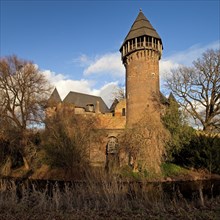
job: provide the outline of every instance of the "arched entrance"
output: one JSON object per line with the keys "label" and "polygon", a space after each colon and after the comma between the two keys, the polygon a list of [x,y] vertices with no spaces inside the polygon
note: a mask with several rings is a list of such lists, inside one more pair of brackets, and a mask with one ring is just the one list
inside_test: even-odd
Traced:
{"label": "arched entrance", "polygon": [[107,172],[111,172],[115,170],[119,167],[119,152],[118,140],[115,136],[111,136],[108,138],[108,142],[106,146],[106,163],[105,168]]}

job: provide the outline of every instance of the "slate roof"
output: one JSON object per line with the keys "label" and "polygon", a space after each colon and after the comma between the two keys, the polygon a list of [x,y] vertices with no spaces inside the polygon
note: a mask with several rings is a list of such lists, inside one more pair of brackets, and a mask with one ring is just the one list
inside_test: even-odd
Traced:
{"label": "slate roof", "polygon": [[110,112],[114,112],[115,108],[119,102],[118,99],[115,98],[110,108]]}
{"label": "slate roof", "polygon": [[62,101],[58,92],[56,88],[55,88],[50,97],[48,100],[49,105],[50,104],[57,103],[63,102]]}
{"label": "slate roof", "polygon": [[107,106],[101,97],[97,96],[95,96],[91,95],[70,91],[63,101],[64,103],[73,104],[77,107],[86,108],[86,106],[92,104],[93,104],[95,108],[98,100],[99,103],[100,112],[105,113],[109,112],[109,110]]}
{"label": "slate roof", "polygon": [[160,40],[162,44],[162,41],[159,35],[153,27],[149,21],[145,16],[141,10],[140,11],[130,30],[125,39],[124,38],[123,46],[125,42],[131,39],[133,39],[142,36],[148,36],[156,38]]}

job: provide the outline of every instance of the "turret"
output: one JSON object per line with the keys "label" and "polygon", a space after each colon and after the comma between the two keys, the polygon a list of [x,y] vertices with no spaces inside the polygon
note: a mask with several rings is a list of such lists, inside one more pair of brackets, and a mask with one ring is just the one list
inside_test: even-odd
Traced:
{"label": "turret", "polygon": [[120,49],[122,61],[126,69],[126,88],[127,110],[126,119],[128,127],[139,121],[145,112],[158,111],[159,116],[159,109],[155,106],[160,94],[159,89],[159,61],[161,57],[163,48],[162,41],[160,37],[149,21],[144,15],[141,9],[130,30],[125,39]]}

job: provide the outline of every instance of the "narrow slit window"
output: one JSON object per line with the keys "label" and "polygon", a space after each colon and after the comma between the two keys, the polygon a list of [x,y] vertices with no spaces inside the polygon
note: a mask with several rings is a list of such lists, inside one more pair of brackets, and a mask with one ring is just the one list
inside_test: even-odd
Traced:
{"label": "narrow slit window", "polygon": [[126,109],[124,107],[122,110],[122,116],[125,116],[126,114]]}

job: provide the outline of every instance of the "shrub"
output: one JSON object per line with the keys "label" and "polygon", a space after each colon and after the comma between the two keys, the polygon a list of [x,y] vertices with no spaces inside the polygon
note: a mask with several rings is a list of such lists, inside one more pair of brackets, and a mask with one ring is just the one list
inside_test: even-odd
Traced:
{"label": "shrub", "polygon": [[43,138],[42,146],[46,153],[46,161],[51,167],[62,168],[71,172],[77,169],[78,172],[88,168],[89,160],[89,151],[91,140],[99,139],[100,135],[99,131],[95,128],[97,128],[98,121],[95,117],[86,115],[76,115],[72,112],[67,115],[65,114],[61,114],[58,112],[51,117],[47,119],[46,124],[46,129]]}
{"label": "shrub", "polygon": [[176,155],[175,161],[179,164],[196,168],[203,168],[209,170],[210,173],[216,173],[220,174],[220,168],[219,164],[220,158],[220,139],[219,135],[216,135],[201,133],[194,135],[194,137],[190,142],[190,144],[186,146],[180,151],[178,155]]}
{"label": "shrub", "polygon": [[176,156],[183,148],[189,144],[192,138],[195,133],[195,131],[192,127],[188,126],[184,119],[182,112],[179,109],[179,107],[176,101],[172,99],[169,100],[170,104],[166,111],[165,115],[162,118],[163,123],[166,128],[167,128],[171,135],[169,140],[166,144],[166,161],[168,161],[173,162],[175,158],[175,154]]}

